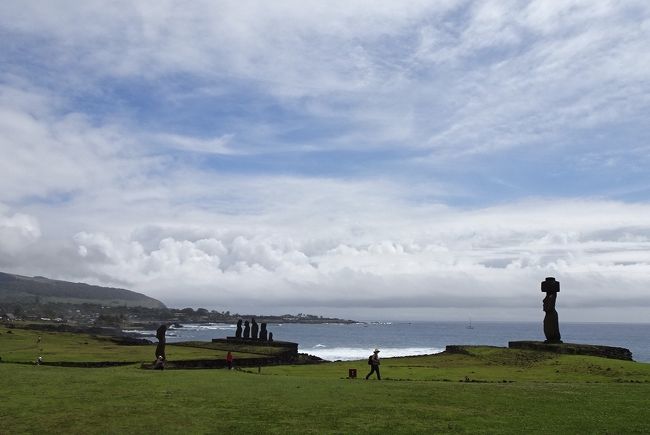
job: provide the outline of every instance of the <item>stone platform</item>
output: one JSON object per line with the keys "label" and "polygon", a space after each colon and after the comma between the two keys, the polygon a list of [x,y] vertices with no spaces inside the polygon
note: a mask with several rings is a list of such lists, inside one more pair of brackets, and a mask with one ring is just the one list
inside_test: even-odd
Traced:
{"label": "stone platform", "polygon": [[231,337],[227,337],[226,339],[218,338],[212,339],[213,343],[231,344],[267,347],[274,347],[285,348],[290,355],[297,356],[298,354],[298,343],[283,341],[269,341]]}
{"label": "stone platform", "polygon": [[578,355],[582,355],[602,357],[606,358],[633,361],[631,351],[625,348],[597,345],[569,343],[547,343],[540,341],[512,341],[507,344],[509,348],[552,352],[560,354]]}
{"label": "stone platform", "polygon": [[[257,353],[256,349],[267,347],[279,348],[270,355],[264,356],[261,353],[259,358],[238,358],[235,355],[235,367],[239,368],[248,367],[258,367],[283,364],[312,364],[322,362],[319,358],[298,354],[298,343],[282,341],[268,341],[230,337],[225,338],[217,338],[210,340],[215,343],[226,345],[226,350],[230,344],[232,352]],[[165,370],[170,369],[211,369],[224,368],[228,365],[224,357],[219,359],[189,360],[169,360],[165,362]],[[153,364],[149,363],[144,363],[141,367],[147,369],[153,368]]]}

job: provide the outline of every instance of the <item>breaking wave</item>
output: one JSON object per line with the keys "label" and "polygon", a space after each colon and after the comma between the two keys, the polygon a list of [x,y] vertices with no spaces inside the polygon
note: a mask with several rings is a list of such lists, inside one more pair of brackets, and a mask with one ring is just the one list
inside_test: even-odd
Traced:
{"label": "breaking wave", "polygon": [[[310,348],[300,348],[299,351],[310,354],[329,361],[343,360],[341,361],[362,360],[368,358],[374,349],[368,348],[346,347],[341,347],[327,348],[320,344]],[[412,347],[408,348],[380,348],[380,355],[381,358],[435,354],[444,351],[444,348],[422,347]]]}
{"label": "breaking wave", "polygon": [[129,334],[136,334],[146,336],[155,336],[155,332],[157,331],[151,330],[124,330],[121,332]]}
{"label": "breaking wave", "polygon": [[207,323],[203,324],[182,324],[181,326],[183,330],[190,331],[213,330],[231,330],[236,328],[236,324],[212,323]]}

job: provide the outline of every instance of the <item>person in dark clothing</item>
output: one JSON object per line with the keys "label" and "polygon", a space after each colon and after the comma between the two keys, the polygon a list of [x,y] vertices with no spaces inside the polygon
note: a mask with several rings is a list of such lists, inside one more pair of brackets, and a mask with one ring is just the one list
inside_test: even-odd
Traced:
{"label": "person in dark clothing", "polygon": [[367,375],[365,379],[367,380],[374,373],[376,373],[377,377],[378,380],[382,380],[381,379],[379,368],[380,362],[378,354],[380,351],[377,349],[375,349],[372,356],[370,356],[368,362],[370,366],[371,364],[371,370]]}

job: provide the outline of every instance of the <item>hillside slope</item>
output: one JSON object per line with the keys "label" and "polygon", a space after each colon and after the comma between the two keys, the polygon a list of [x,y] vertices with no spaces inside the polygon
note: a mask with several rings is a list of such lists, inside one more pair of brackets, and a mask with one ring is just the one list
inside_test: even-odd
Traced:
{"label": "hillside slope", "polygon": [[138,306],[150,308],[166,308],[162,302],[143,294],[124,289],[98,286],[81,283],[54,280],[39,276],[30,277],[0,272],[0,302],[11,303],[41,303],[54,302],[78,304],[88,303],[109,306]]}

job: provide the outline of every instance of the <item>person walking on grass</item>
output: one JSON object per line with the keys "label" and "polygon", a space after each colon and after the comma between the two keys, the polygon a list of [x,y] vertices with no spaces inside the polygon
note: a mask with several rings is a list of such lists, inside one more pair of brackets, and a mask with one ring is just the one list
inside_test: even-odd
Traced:
{"label": "person walking on grass", "polygon": [[378,380],[382,380],[381,379],[379,368],[380,362],[379,357],[378,355],[380,351],[376,348],[373,353],[374,354],[370,356],[368,360],[368,364],[371,365],[371,370],[367,375],[365,379],[367,380],[374,373],[376,373],[377,377]]}

